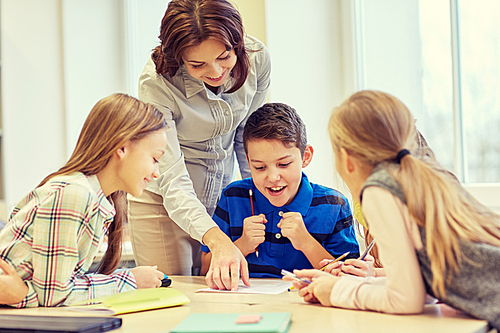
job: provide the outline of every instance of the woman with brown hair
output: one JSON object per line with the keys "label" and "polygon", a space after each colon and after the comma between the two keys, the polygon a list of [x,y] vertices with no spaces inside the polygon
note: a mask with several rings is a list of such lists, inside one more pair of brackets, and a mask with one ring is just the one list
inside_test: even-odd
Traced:
{"label": "woman with brown hair", "polygon": [[[127,210],[126,192],[139,197],[148,183],[158,177],[158,161],[165,152],[166,140],[165,121],[163,115],[155,107],[123,94],[114,94],[99,101],[90,112],[82,129],[75,149],[69,160],[62,168],[46,177],[36,188],[18,203],[11,214],[9,221],[0,233],[0,266],[3,272],[0,276],[0,303],[18,307],[57,306],[139,288],[159,287],[164,274],[155,267],[142,266],[113,273],[119,263],[121,254],[121,236]],[[87,274],[106,232],[108,236],[108,247],[97,274]]]}
{"label": "woman with brown hair", "polygon": [[206,280],[209,286],[224,289],[237,289],[240,268],[244,283],[248,283],[248,271],[246,261],[240,252],[211,219],[222,190],[237,177],[236,162],[243,178],[250,176],[242,141],[242,131],[248,116],[266,102],[270,79],[270,58],[265,46],[255,38],[244,34],[241,16],[228,0],[171,0],[161,24],[160,35],[161,44],[155,48],[139,79],[139,96],[141,100],[151,103],[164,113],[168,126],[168,151],[160,162],[160,176],[157,182],[151,183],[140,198],[130,200],[131,235],[135,258],[138,264],[158,264],[159,268],[168,274],[197,275],[201,266],[200,257],[200,241],[208,246],[213,254],[211,265]]}

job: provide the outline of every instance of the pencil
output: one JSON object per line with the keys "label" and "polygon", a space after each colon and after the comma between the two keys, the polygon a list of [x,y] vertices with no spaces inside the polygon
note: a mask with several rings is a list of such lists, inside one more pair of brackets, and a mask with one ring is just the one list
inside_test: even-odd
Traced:
{"label": "pencil", "polygon": [[251,206],[251,211],[253,217],[255,214],[254,210],[253,197],[253,193],[252,189],[249,189],[249,194]]}
{"label": "pencil", "polygon": [[351,251],[349,251],[345,253],[333,260],[329,262],[320,268],[319,270],[324,271],[327,266],[340,260],[347,256],[350,252]]}
{"label": "pencil", "polygon": [[[319,270],[324,271],[327,266],[342,259],[347,256],[350,252],[351,251],[348,251],[337,258],[329,262],[320,268]],[[287,290],[290,291],[294,289],[294,286],[292,286]]]}
{"label": "pencil", "polygon": [[[359,258],[360,260],[364,260],[367,255],[369,252],[373,247],[375,243],[375,240],[372,240],[363,253]],[[342,259],[350,253],[349,251],[340,256],[334,260],[331,261],[325,265],[320,268],[321,271],[324,271],[327,266]],[[289,291],[293,290],[295,286],[291,286],[288,290]]]}
{"label": "pencil", "polygon": [[[253,197],[253,193],[252,189],[249,189],[249,194],[251,206],[251,211],[253,217],[255,215],[254,208]],[[257,257],[259,257],[259,256],[258,245],[255,252]]]}

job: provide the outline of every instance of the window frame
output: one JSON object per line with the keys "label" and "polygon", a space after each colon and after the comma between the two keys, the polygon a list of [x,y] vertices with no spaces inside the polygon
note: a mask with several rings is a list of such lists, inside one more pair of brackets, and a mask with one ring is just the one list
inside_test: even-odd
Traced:
{"label": "window frame", "polygon": [[[460,37],[458,7],[458,0],[450,0],[450,5],[451,57],[452,61],[453,103],[453,135],[454,139],[453,156],[453,171],[460,180],[465,188],[479,201],[497,213],[500,213],[500,192],[500,182],[484,183],[477,183],[465,182],[467,170],[465,165],[466,154],[464,154],[465,141],[462,114],[461,74],[460,69]],[[363,4],[364,0],[352,0],[350,8],[345,8],[344,15],[345,22],[344,29],[352,29],[351,37],[355,40],[351,43],[354,48],[352,61],[354,68],[352,74],[354,77],[354,91],[365,89],[365,70],[363,25],[364,21]]]}

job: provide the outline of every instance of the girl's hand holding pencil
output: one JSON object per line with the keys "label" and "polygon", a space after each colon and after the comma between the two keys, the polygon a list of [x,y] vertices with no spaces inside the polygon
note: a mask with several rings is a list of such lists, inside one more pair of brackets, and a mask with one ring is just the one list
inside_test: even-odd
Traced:
{"label": "girl's hand holding pencil", "polygon": [[[349,251],[345,253],[333,260],[330,260],[322,266],[322,267],[318,270],[323,271],[328,267],[338,262],[342,259],[346,257],[350,252]],[[293,275],[293,273],[290,273],[285,270],[282,270],[282,274],[286,276],[290,276],[290,274]],[[310,283],[310,281],[298,278],[298,277],[294,275],[295,279],[296,278],[300,281]],[[292,287],[287,290],[290,291],[294,289],[293,285]],[[289,273],[287,274],[284,273]]]}
{"label": "girl's hand holding pencil", "polygon": [[320,265],[327,265],[324,270],[324,271],[337,276],[347,275],[351,275],[363,277],[372,276],[374,275],[374,268],[373,270],[374,259],[368,254],[374,245],[374,239],[367,247],[361,256],[357,259],[346,259],[343,263],[339,262],[330,264],[327,264],[332,261],[325,259],[320,262]]}
{"label": "girl's hand holding pencil", "polygon": [[374,259],[370,256],[366,256],[365,260],[357,259],[350,259],[346,260],[340,268],[340,272],[336,275],[342,276],[343,275],[352,275],[362,277],[374,276],[374,267],[373,269]]}
{"label": "girl's hand holding pencil", "polygon": [[[347,256],[350,252],[348,251],[340,256],[333,260],[329,259],[324,259],[319,263],[321,267],[320,266],[319,270],[337,276],[341,271],[342,265],[343,267],[343,263],[341,260]],[[294,289],[294,287],[292,287],[288,290],[290,291]]]}
{"label": "girl's hand holding pencil", "polygon": [[375,244],[375,240],[372,240],[370,244],[368,245],[363,253],[358,259],[349,259],[345,261],[343,266],[341,268],[341,272],[337,275],[351,275],[363,277],[374,276],[374,267],[373,269],[374,259],[369,254],[370,250],[372,249]]}
{"label": "girl's hand holding pencil", "polygon": [[293,275],[285,274],[282,279],[288,281],[293,281],[293,287],[299,289],[299,296],[304,298],[305,302],[316,303],[320,303],[326,306],[331,306],[330,298],[330,294],[334,285],[338,280],[340,278],[316,269],[306,269],[302,270],[294,270]]}
{"label": "girl's hand holding pencil", "polygon": [[342,267],[344,263],[340,261],[333,263],[332,260],[328,259],[324,259],[320,261],[319,265],[322,266],[329,264],[329,265],[324,268],[323,271],[330,274],[337,276],[338,275],[342,272]]}
{"label": "girl's hand holding pencil", "polygon": [[328,259],[324,259],[320,262],[321,268],[318,270],[324,271],[330,274],[334,275],[338,275],[341,271],[343,264],[341,260],[347,256],[350,252],[348,251],[340,256],[333,260]]}
{"label": "girl's hand holding pencil", "polygon": [[340,256],[333,260],[329,260],[323,264],[319,270],[323,271],[329,266],[333,264],[338,262],[347,256],[350,252],[349,250],[348,252],[346,252]]}

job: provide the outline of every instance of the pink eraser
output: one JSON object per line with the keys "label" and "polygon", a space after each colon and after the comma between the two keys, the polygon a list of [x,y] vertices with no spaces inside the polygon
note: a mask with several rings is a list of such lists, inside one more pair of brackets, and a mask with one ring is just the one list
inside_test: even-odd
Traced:
{"label": "pink eraser", "polygon": [[257,314],[251,314],[247,315],[241,315],[236,319],[235,323],[238,324],[246,324],[259,323],[262,318],[262,316]]}

